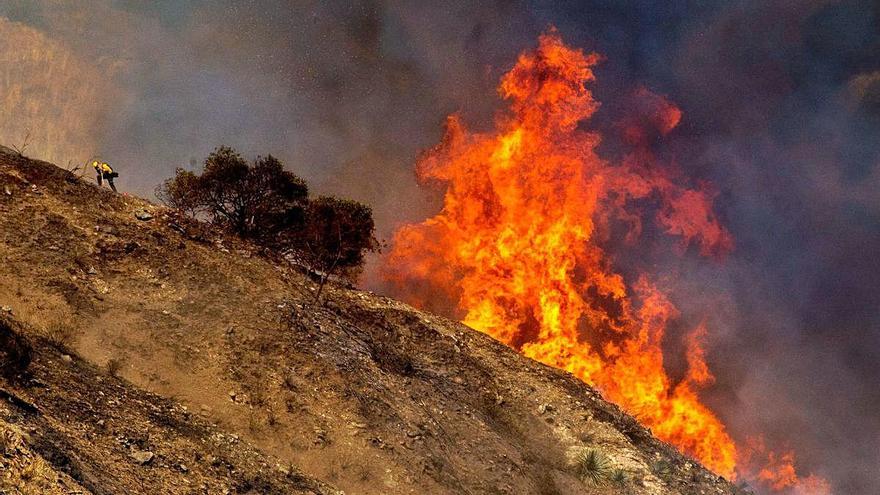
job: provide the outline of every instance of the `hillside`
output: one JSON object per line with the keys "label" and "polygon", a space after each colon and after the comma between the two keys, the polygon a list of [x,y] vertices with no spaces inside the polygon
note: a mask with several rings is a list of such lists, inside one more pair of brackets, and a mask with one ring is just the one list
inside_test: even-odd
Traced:
{"label": "hillside", "polygon": [[[31,487],[23,493],[45,494],[196,493],[333,494],[336,490],[302,475],[295,467],[264,454],[233,435],[218,430],[194,415],[184,406],[140,390],[82,360],[61,352],[50,343],[31,335],[34,351],[29,373],[2,384],[0,394],[5,400],[0,409],[0,460],[9,470],[9,475],[0,481],[0,493],[16,493],[12,488]],[[22,333],[27,332],[6,315],[0,317],[0,330]]]}
{"label": "hillside", "polygon": [[[572,375],[543,366],[460,324],[368,292],[332,285],[319,305],[314,300],[316,285],[305,273],[261,255],[251,246],[225,237],[139,198],[115,195],[50,164],[0,153],[0,305],[11,311],[12,325],[32,340],[37,351],[31,381],[0,380],[0,388],[38,409],[30,414],[10,404],[0,417],[11,428],[35,432],[23,444],[56,470],[95,493],[224,493],[215,486],[241,493],[331,492],[331,486],[350,494],[550,494],[601,493],[664,494],[733,494],[740,490],[652,437],[651,433]],[[217,438],[241,438],[226,455],[238,469],[231,479],[209,462]],[[577,457],[591,451],[607,461],[599,470],[601,484],[583,480]],[[146,468],[125,455],[148,446],[155,449],[156,461]],[[56,346],[74,355],[68,363]],[[266,481],[265,489],[247,479]]]}

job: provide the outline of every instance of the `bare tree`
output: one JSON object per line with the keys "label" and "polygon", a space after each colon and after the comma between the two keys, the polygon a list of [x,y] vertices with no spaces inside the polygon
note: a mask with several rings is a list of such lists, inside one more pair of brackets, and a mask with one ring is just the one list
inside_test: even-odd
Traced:
{"label": "bare tree", "polygon": [[77,163],[72,160],[68,160],[67,164],[65,168],[67,175],[66,179],[70,182],[75,182],[79,178],[80,178],[84,175],[87,165],[91,160],[85,163]]}

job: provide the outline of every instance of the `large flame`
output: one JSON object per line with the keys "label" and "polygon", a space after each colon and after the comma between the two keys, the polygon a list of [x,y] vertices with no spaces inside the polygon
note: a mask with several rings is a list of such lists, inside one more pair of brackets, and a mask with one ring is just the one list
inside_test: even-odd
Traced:
{"label": "large flame", "polygon": [[443,142],[423,156],[416,169],[421,180],[443,183],[446,189],[442,212],[420,224],[404,226],[396,233],[382,272],[412,303],[428,307],[431,298],[446,297],[456,302],[465,324],[489,334],[534,359],[568,371],[596,387],[651,428],[658,437],[675,445],[721,475],[736,478],[737,447],[720,420],[699,398],[698,391],[713,381],[702,347],[706,326],[695,327],[685,341],[688,372],[677,384],[665,372],[661,347],[667,323],[677,316],[677,309],[646,274],[629,281],[613,268],[613,259],[602,249],[614,228],[625,225],[627,241],[634,242],[642,232],[640,206],[653,204],[658,228],[681,239],[681,247],[693,246],[705,255],[722,256],[732,248],[732,239],[712,212],[712,195],[704,188],[688,188],[671,168],[660,166],[649,150],[651,141],[677,127],[682,112],[662,97],[642,88],[633,95],[640,112],[621,123],[622,135],[634,150],[618,163],[610,163],[596,154],[599,136],[583,127],[599,106],[585,84],[595,79],[592,69],[600,57],[567,47],[554,30],[542,36],[536,51],[522,54],[514,68],[503,77],[499,90],[512,109],[498,118],[494,132],[478,133],[467,130],[458,116],[449,117]]}
{"label": "large flame", "polygon": [[[690,452],[715,471],[733,477],[737,450],[720,421],[699,400],[694,389],[712,380],[698,341],[705,330],[698,328],[692,336],[687,379],[674,386],[664,371],[661,344],[667,321],[677,313],[670,301],[643,275],[630,289],[599,245],[597,231],[605,229],[612,215],[633,222],[628,206],[632,201],[657,196],[662,204],[659,220],[666,230],[698,244],[704,252],[725,252],[732,242],[709,209],[710,200],[704,193],[677,186],[641,152],[618,165],[605,162],[594,152],[600,138],[577,127],[599,106],[583,84],[594,79],[591,68],[599,57],[566,47],[555,33],[544,35],[536,52],[522,55],[515,68],[502,79],[500,91],[512,104],[512,113],[499,120],[497,133],[477,134],[466,131],[457,117],[450,117],[444,142],[421,160],[418,174],[424,179],[437,179],[449,184],[442,213],[420,225],[405,227],[397,233],[390,257],[391,276],[399,280],[421,277],[457,294],[465,323],[521,350],[524,355],[570,372],[596,386],[651,427],[658,436]],[[671,105],[655,105],[660,133],[676,126],[681,113]],[[640,130],[633,124],[626,134],[636,140]],[[609,336],[599,343],[586,333]],[[638,308],[631,302],[630,291],[638,297]]]}

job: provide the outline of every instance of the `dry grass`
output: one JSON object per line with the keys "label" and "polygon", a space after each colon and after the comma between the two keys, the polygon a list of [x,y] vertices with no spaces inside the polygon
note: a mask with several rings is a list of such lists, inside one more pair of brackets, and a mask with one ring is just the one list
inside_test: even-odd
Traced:
{"label": "dry grass", "polygon": [[363,463],[363,460],[353,453],[344,451],[335,456],[328,467],[328,478],[337,482],[342,479],[353,479],[362,482],[368,482],[372,477],[371,473]]}
{"label": "dry grass", "polygon": [[14,293],[16,297],[12,304],[15,318],[32,329],[39,335],[45,338],[51,343],[61,350],[71,350],[75,344],[79,332],[77,326],[74,322],[72,317],[60,308],[66,307],[61,303],[52,305],[47,302],[36,302],[19,288]]}
{"label": "dry grass", "polygon": [[384,471],[384,467],[375,464],[370,456],[365,456],[346,446],[341,445],[312,451],[310,458],[300,461],[300,469],[317,473],[318,477],[334,484],[347,493],[383,493],[375,490],[383,484],[378,479],[380,473]]}
{"label": "dry grass", "polygon": [[72,348],[76,338],[76,332],[73,326],[68,322],[56,318],[48,320],[42,329],[42,334],[53,344],[60,349],[66,350]]}
{"label": "dry grass", "polygon": [[58,478],[57,474],[48,463],[41,458],[35,457],[30,459],[28,463],[19,469],[12,468],[9,472],[6,478],[0,481],[0,487],[12,493],[24,495],[46,495],[61,494],[65,493],[58,484]]}
{"label": "dry grass", "polygon": [[0,426],[0,455],[6,456],[10,456],[23,447],[22,437],[18,432],[7,426]]}
{"label": "dry grass", "polygon": [[126,366],[126,361],[122,358],[112,358],[107,361],[106,365],[107,373],[114,377],[119,377],[120,371]]}
{"label": "dry grass", "polygon": [[3,459],[4,468],[0,473],[0,493],[7,493],[19,495],[59,495],[67,493],[61,486],[57,472],[42,458],[29,451],[20,433],[13,427],[0,424],[0,455]]}

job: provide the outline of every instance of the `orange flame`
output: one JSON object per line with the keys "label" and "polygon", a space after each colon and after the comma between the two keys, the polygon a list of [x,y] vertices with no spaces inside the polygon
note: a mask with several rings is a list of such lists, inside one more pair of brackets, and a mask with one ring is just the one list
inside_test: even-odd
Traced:
{"label": "orange flame", "polygon": [[510,112],[498,116],[494,132],[478,133],[467,130],[458,115],[448,117],[444,140],[421,158],[416,168],[420,180],[441,182],[446,188],[442,212],[420,224],[405,226],[397,231],[382,273],[413,304],[431,307],[444,296],[456,302],[464,323],[488,334],[536,360],[570,372],[595,386],[650,427],[658,437],[675,445],[717,473],[735,479],[738,449],[719,418],[699,399],[698,390],[714,381],[701,346],[707,330],[702,324],[685,339],[688,373],[676,384],[666,374],[661,346],[667,323],[678,315],[676,308],[645,274],[630,282],[613,269],[613,259],[601,247],[615,225],[627,225],[627,241],[634,242],[643,230],[636,204],[655,203],[657,224],[668,234],[680,237],[683,250],[693,244],[704,255],[722,256],[732,248],[732,238],[714,216],[709,188],[689,189],[672,169],[660,166],[649,150],[652,140],[671,131],[681,120],[681,111],[664,98],[642,88],[633,95],[640,113],[621,124],[623,138],[636,149],[617,164],[606,162],[595,153],[601,137],[583,127],[599,106],[585,85],[594,80],[593,68],[600,56],[567,47],[554,30],[540,37],[538,49],[520,56],[514,68],[502,78],[499,93],[510,102]]}
{"label": "orange flame", "polygon": [[741,464],[746,464],[742,469],[748,471],[755,483],[776,492],[780,492],[793,495],[832,495],[830,483],[822,478],[814,475],[803,477],[799,476],[795,467],[795,456],[793,452],[789,451],[780,455],[767,449],[761,436],[748,439],[747,446],[742,456]]}

